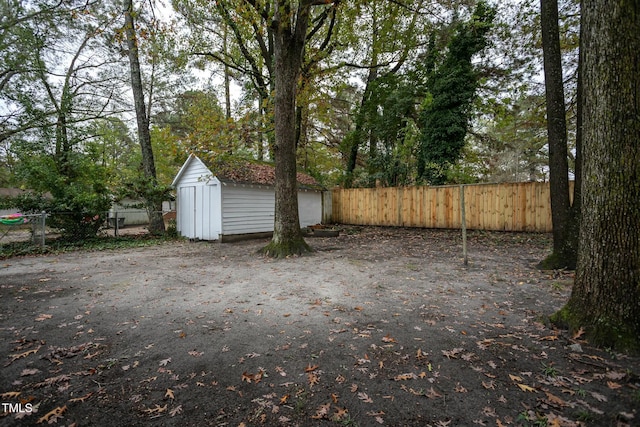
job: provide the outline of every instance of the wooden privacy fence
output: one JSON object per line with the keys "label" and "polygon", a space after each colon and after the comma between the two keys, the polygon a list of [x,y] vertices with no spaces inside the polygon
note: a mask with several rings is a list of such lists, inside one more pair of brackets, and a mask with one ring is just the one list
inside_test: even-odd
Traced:
{"label": "wooden privacy fence", "polygon": [[548,232],[552,230],[550,199],[550,188],[548,182],[526,182],[520,183],[486,184],[439,186],[424,186],[380,188],[336,189],[332,190],[332,220],[337,223],[348,224],[437,228],[461,228],[461,191],[464,191],[466,228],[471,229],[513,231]]}

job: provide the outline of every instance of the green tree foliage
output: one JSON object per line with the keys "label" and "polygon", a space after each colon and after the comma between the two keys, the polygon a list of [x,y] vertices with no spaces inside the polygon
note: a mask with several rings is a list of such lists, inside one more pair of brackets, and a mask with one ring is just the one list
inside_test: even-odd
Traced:
{"label": "green tree foliage", "polygon": [[201,91],[191,90],[177,96],[174,103],[156,116],[155,124],[152,134],[152,139],[159,149],[166,153],[169,158],[169,163],[180,166],[190,153],[206,156],[229,155],[244,158],[258,157],[255,144],[256,134],[256,117],[249,114],[239,118],[228,118],[220,105],[216,93],[209,91]]}
{"label": "green tree foliage", "polygon": [[1,138],[9,145],[9,150],[18,160],[15,170],[15,182],[33,190],[33,197],[22,197],[17,204],[24,213],[45,210],[53,213],[51,224],[62,232],[65,237],[76,239],[94,235],[101,223],[110,202],[106,185],[104,170],[93,162],[87,151],[87,142],[90,138],[89,124],[100,116],[114,91],[113,84],[107,84],[108,77],[100,71],[106,60],[95,53],[100,51],[100,33],[110,20],[91,2],[40,2],[13,4],[0,29],[13,43],[2,46],[2,58],[14,58],[2,62],[4,78],[0,93],[3,109]]}
{"label": "green tree foliage", "polygon": [[37,152],[30,153],[24,152],[21,156],[17,173],[22,182],[34,191],[15,198],[14,204],[22,213],[39,213],[43,211],[50,213],[49,226],[60,231],[63,237],[72,240],[79,240],[94,236],[105,220],[107,212],[111,205],[110,193],[105,185],[106,179],[105,169],[97,165],[85,154],[74,152],[68,153],[63,171],[53,156]]}
{"label": "green tree foliage", "polygon": [[104,169],[108,187],[113,189],[122,185],[125,181],[124,177],[137,169],[140,162],[139,150],[126,123],[117,117],[110,117],[93,121],[86,132],[93,137],[83,144],[87,154],[96,165]]}
{"label": "green tree foliage", "polygon": [[355,181],[356,185],[370,186],[376,183],[387,186],[403,185],[415,181],[415,154],[418,134],[418,130],[416,125],[417,107],[416,103],[417,95],[416,87],[403,75],[390,73],[376,80],[371,85],[371,94],[362,106],[366,111],[367,123],[362,127],[375,136],[375,142],[376,146],[375,155],[370,155],[367,160],[367,174],[363,177],[365,181]]}
{"label": "green tree foliage", "polygon": [[490,107],[492,112],[490,118],[479,117],[475,126],[480,130],[469,132],[468,141],[463,152],[463,156],[453,169],[462,163],[473,170],[472,174],[475,178],[485,182],[506,182],[543,181],[547,179],[548,152],[544,130],[541,126],[544,122],[544,101],[541,96],[530,95],[514,101],[496,102]]}
{"label": "green tree foliage", "polygon": [[[184,19],[189,29],[189,39],[183,49],[193,60],[198,67],[205,68],[212,63],[224,72],[225,80],[234,79],[243,89],[245,99],[256,105],[257,113],[257,122],[254,126],[257,137],[254,141],[257,155],[261,159],[272,155],[274,133],[273,118],[273,93],[274,87],[273,68],[274,64],[273,51],[273,30],[264,18],[273,12],[272,6],[266,3],[263,8],[258,4],[228,0],[215,2],[213,7],[209,1],[197,0],[172,0],[173,7]],[[227,104],[225,109],[230,112],[231,106]]]}
{"label": "green tree foliage", "polygon": [[[424,5],[423,2],[414,1],[401,4],[394,2],[358,2],[347,16],[351,18],[351,28],[346,39],[347,52],[355,52],[354,57],[344,62],[348,65],[366,69],[366,75],[361,76],[364,84],[359,105],[355,110],[352,130],[346,135],[342,144],[346,159],[346,167],[344,183],[347,187],[354,185],[369,185],[390,173],[394,176],[393,167],[385,172],[386,159],[392,161],[390,153],[394,150],[387,138],[385,148],[380,147],[377,130],[385,127],[376,125],[381,120],[389,120],[379,113],[386,108],[378,102],[387,102],[386,111],[393,109],[394,95],[388,97],[377,92],[391,85],[394,92],[407,92],[400,88],[403,75],[422,50],[420,46],[425,42],[423,34],[428,34],[433,22],[439,18],[437,5]],[[359,160],[366,165],[366,171],[355,172]]]}
{"label": "green tree foliage", "polygon": [[479,2],[470,20],[456,25],[444,60],[427,79],[427,83],[431,97],[427,98],[424,104],[420,119],[421,134],[418,161],[418,174],[420,179],[433,184],[444,184],[447,169],[459,159],[465,140],[471,115],[471,109],[478,82],[479,76],[472,62],[473,57],[487,45],[487,35],[492,26],[495,10],[484,2]]}

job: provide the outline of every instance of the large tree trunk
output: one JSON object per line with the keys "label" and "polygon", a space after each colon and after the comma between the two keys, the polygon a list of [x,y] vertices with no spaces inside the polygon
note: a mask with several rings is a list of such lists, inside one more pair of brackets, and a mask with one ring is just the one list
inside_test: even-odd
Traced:
{"label": "large tree trunk", "polygon": [[145,186],[145,200],[150,221],[149,228],[150,233],[164,233],[164,222],[162,216],[162,201],[156,190],[158,186],[153,153],[149,128],[149,119],[145,105],[144,94],[139,61],[138,47],[133,16],[133,0],[125,0],[125,29],[130,67],[131,82],[136,114],[139,142],[141,149]]}
{"label": "large tree trunk", "polygon": [[569,303],[553,317],[573,329],[584,327],[591,343],[621,350],[640,351],[640,144],[638,140],[640,133],[639,99],[640,75],[640,4],[636,1],[622,1],[584,0],[582,7],[584,30],[582,44],[584,50],[583,77],[582,211],[578,261],[575,283]]}
{"label": "large tree trunk", "polygon": [[546,98],[548,144],[549,152],[550,192],[553,229],[553,253],[539,265],[545,269],[575,268],[577,252],[571,243],[569,234],[574,228],[570,227],[570,198],[568,172],[566,117],[560,43],[559,39],[558,6],[557,0],[540,0],[541,10],[541,22]]}
{"label": "large tree trunk", "polygon": [[288,1],[276,2],[276,13],[274,19],[274,54],[275,96],[274,105],[275,127],[275,210],[274,231],[272,240],[262,251],[265,255],[277,257],[300,254],[311,250],[304,240],[300,228],[298,206],[296,171],[296,95],[309,16],[310,2],[301,2],[296,13],[295,26],[291,26],[292,19],[289,15],[291,6]]}

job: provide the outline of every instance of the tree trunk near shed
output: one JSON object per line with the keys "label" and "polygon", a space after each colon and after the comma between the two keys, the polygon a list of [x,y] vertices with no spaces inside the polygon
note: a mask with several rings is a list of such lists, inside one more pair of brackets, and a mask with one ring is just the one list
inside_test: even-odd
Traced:
{"label": "tree trunk near shed", "polygon": [[138,45],[133,14],[133,0],[126,0],[124,6],[125,30],[130,68],[130,76],[136,115],[139,142],[141,149],[144,185],[144,197],[149,217],[149,232],[155,234],[164,233],[165,229],[162,214],[162,192],[158,190],[158,185],[149,127],[149,117],[146,110],[142,80],[139,60]]}
{"label": "tree trunk near shed", "polygon": [[568,155],[565,102],[564,97],[564,86],[559,35],[558,10],[558,0],[540,0],[542,40],[546,98],[546,112],[549,153],[550,195],[553,230],[553,252],[538,265],[544,269],[555,269],[566,268],[575,269],[577,253],[577,248],[573,245],[570,233],[577,232],[577,228],[571,226],[570,222],[573,218],[571,211],[568,171]]}
{"label": "tree trunk near shed", "polygon": [[295,21],[289,15],[295,13],[291,9],[293,2],[278,2],[272,25],[274,30],[275,94],[274,106],[275,122],[275,213],[273,238],[269,244],[260,250],[265,255],[278,258],[293,255],[298,255],[312,251],[304,239],[300,228],[298,207],[296,157],[296,94],[309,18],[311,3],[307,1],[301,1],[297,7]]}
{"label": "tree trunk near shed", "polygon": [[583,328],[590,343],[623,351],[640,352],[640,144],[638,140],[640,133],[640,4],[636,1],[622,1],[584,0],[582,6],[584,62],[583,67],[582,213],[576,278],[570,299],[566,306],[552,317],[554,321],[573,330]]}

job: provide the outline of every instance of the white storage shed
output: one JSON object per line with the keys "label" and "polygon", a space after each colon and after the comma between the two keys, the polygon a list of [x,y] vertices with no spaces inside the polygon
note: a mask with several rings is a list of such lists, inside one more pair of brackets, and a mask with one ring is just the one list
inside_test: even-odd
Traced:
{"label": "white storage shed", "polygon": [[[225,241],[244,235],[272,233],[274,226],[275,198],[274,182],[275,176],[273,165],[239,161],[227,164],[209,165],[196,155],[191,154],[179,171],[172,184],[176,191],[176,224],[178,232],[184,237],[192,239]],[[322,221],[322,188],[312,177],[298,172],[298,199],[300,223],[301,227],[318,224]]]}

